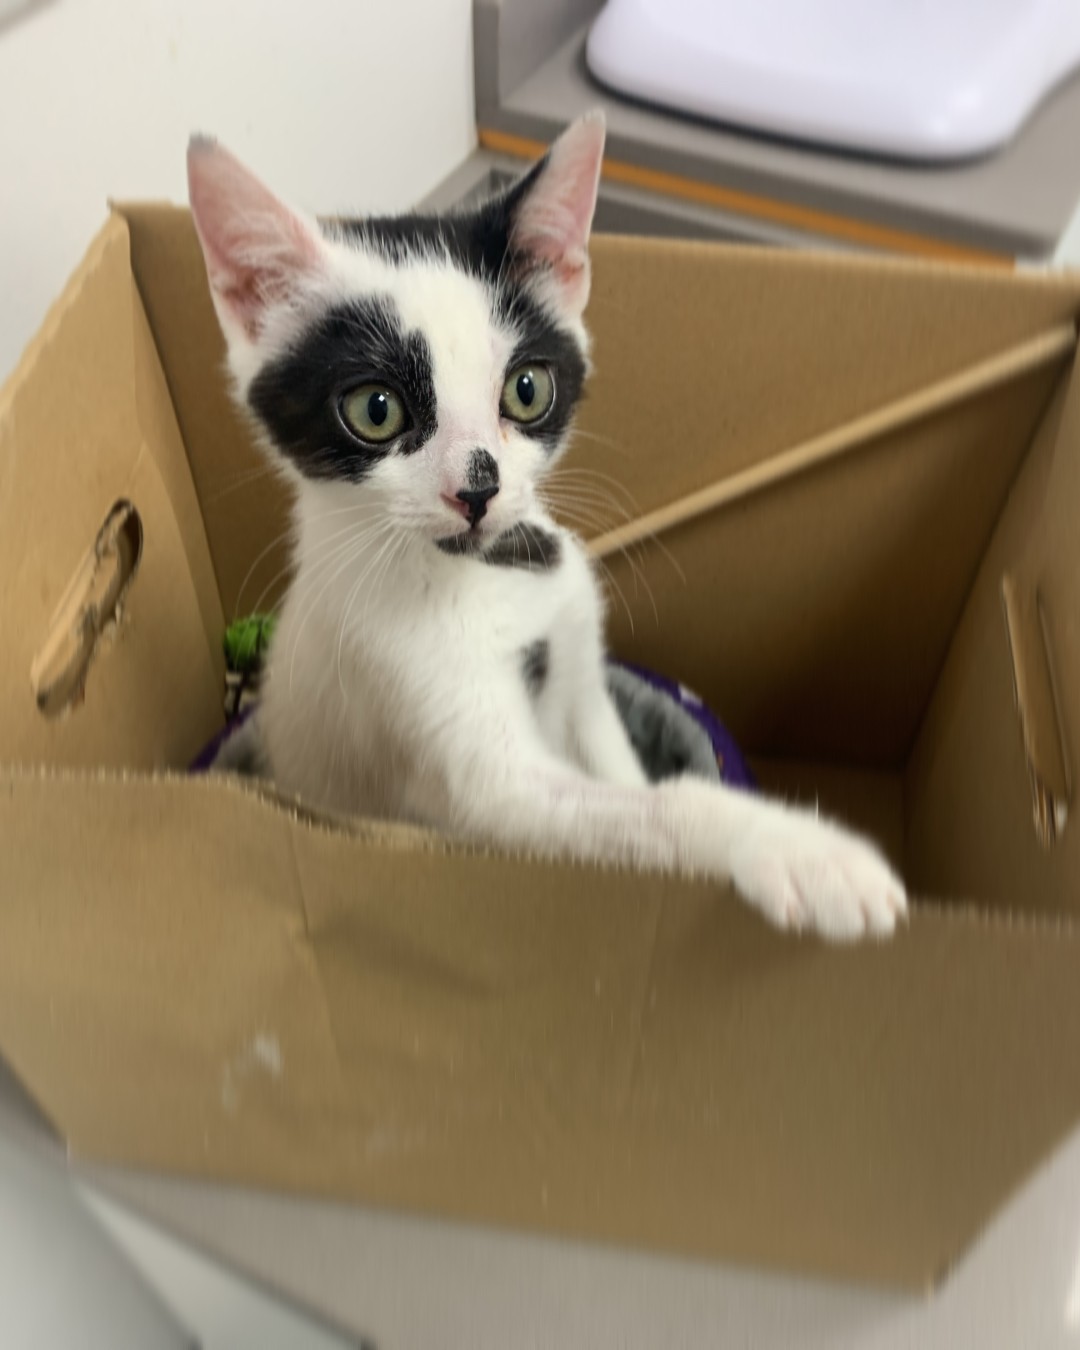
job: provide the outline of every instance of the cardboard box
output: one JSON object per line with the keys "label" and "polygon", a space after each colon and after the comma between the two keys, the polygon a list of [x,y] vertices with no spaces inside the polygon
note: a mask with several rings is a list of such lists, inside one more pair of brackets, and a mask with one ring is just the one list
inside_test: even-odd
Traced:
{"label": "cardboard box", "polygon": [[112,214],[0,398],[0,1050],[80,1158],[863,1281],[919,1286],[940,1276],[1005,1198],[1080,1118],[1080,832],[1069,816],[1080,713],[1080,381],[1073,368],[1080,281],[697,244],[597,238],[591,312],[597,366],[575,459],[621,481],[636,503],[627,537],[655,527],[663,540],[609,555],[615,650],[681,677],[720,710],[773,786],[820,800],[881,839],[919,897],[910,927],[889,944],[842,950],[773,933],[730,894],[705,885],[458,850],[413,828],[325,819],[230,779],[190,780],[182,767],[221,722],[223,619],[281,588],[286,506],[224,395],[219,337],[189,216],[180,209],[139,205]]}

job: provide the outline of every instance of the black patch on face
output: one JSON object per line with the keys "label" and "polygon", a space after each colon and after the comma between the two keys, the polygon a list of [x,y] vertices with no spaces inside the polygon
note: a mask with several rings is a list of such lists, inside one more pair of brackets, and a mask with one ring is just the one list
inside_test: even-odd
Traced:
{"label": "black patch on face", "polygon": [[437,547],[448,556],[470,557],[489,565],[533,571],[547,571],[557,567],[561,558],[561,546],[558,537],[541,527],[527,522],[522,522],[497,537],[491,544],[485,547],[483,539],[469,530],[436,541]]}
{"label": "black patch on face", "polygon": [[512,252],[511,241],[515,213],[546,165],[546,156],[508,190],[471,209],[436,215],[408,214],[402,216],[335,221],[335,226],[341,234],[377,252],[389,261],[399,263],[418,257],[445,254],[459,267],[492,284],[507,280],[508,274],[530,270],[530,261]]}
{"label": "black patch on face", "polygon": [[[392,300],[382,297],[353,301],[330,310],[312,325],[285,354],[268,363],[251,384],[248,402],[278,448],[306,477],[360,482],[377,462],[391,453],[410,454],[421,448],[437,430],[437,414],[431,355],[426,339],[420,332],[406,332]],[[402,398],[410,420],[403,434],[384,444],[367,444],[352,433],[343,421],[339,403],[352,390],[366,383],[386,384]]]}
{"label": "black patch on face", "polygon": [[508,191],[471,210],[441,215],[419,215],[336,222],[339,232],[399,264],[418,257],[443,255],[490,287],[495,316],[521,335],[504,374],[526,361],[541,362],[550,368],[556,386],[552,409],[535,424],[515,424],[515,429],[553,452],[564,437],[581,394],[586,371],[583,353],[576,337],[536,301],[532,283],[549,265],[516,251],[511,243],[516,212],[547,164],[545,156]]}
{"label": "black patch on face", "polygon": [[522,650],[521,657],[522,672],[526,687],[531,696],[536,697],[541,693],[549,675],[550,665],[550,643],[545,639],[539,639]]}
{"label": "black patch on face", "polygon": [[526,362],[542,363],[550,369],[554,383],[554,399],[548,412],[535,423],[514,423],[516,432],[539,442],[551,453],[563,442],[581,395],[586,372],[584,356],[575,337],[563,328],[525,291],[513,291],[505,295],[506,318],[521,335],[507,365],[507,373]]}

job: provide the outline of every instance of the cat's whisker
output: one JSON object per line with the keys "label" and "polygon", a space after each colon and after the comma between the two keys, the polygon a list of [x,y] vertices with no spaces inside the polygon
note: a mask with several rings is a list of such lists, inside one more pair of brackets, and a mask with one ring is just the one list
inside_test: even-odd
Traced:
{"label": "cat's whisker", "polygon": [[616,454],[625,458],[630,458],[631,454],[627,447],[610,437],[603,434],[575,427],[572,434],[571,442],[578,440],[593,441]]}
{"label": "cat's whisker", "polygon": [[316,518],[321,521],[348,514],[363,512],[372,516],[372,523],[385,518],[385,514],[369,501],[360,500],[346,505],[327,510],[316,512]]}
{"label": "cat's whisker", "polygon": [[207,502],[208,506],[218,505],[223,499],[239,491],[268,476],[281,477],[280,468],[271,462],[257,467],[237,471],[226,484],[217,491],[209,495]]}
{"label": "cat's whisker", "polygon": [[520,537],[525,546],[528,566],[531,570],[533,562],[528,534],[521,522],[517,522],[514,527],[515,551],[515,559],[517,556],[517,539]]}
{"label": "cat's whisker", "polygon": [[[289,669],[289,687],[292,691],[295,669],[295,663],[303,632],[312,614],[317,608],[323,596],[336,580],[345,571],[358,559],[373,540],[370,535],[365,535],[358,544],[347,544],[343,546],[345,553],[344,559],[332,574],[324,583],[315,596],[308,601],[307,608],[293,639]],[[383,521],[382,528],[386,530],[392,529],[391,523]]]}
{"label": "cat's whisker", "polygon": [[[293,526],[291,525],[275,536],[258,554],[247,571],[236,596],[234,604],[234,619],[240,616],[241,601],[246,590],[261,562],[271,553],[285,544],[294,532]],[[258,606],[266,592],[288,569],[286,568],[275,576],[269,586],[265,588],[255,606],[255,611],[258,612]]]}
{"label": "cat's whisker", "polygon": [[615,592],[624,608],[632,636],[635,632],[635,627],[633,614],[625,595],[615,578],[611,568],[606,562],[601,562],[600,566],[605,574],[608,583]]}
{"label": "cat's whisker", "polygon": [[[328,558],[331,562],[338,555],[338,548],[347,546],[354,541],[358,542],[364,537],[365,531],[353,524],[320,540],[306,550],[302,561],[306,564],[329,548]],[[278,570],[263,588],[255,603],[253,612],[258,613],[265,598],[276,585],[300,564],[301,559],[290,557],[285,566]],[[236,608],[239,613],[239,601],[247,582],[247,577],[237,597]],[[248,577],[260,560],[270,549],[266,549],[256,560],[249,572]],[[345,539],[345,544],[334,547],[335,541]],[[284,539],[285,535],[279,535],[272,547]],[[322,558],[319,565],[328,559]]]}
{"label": "cat's whisker", "polygon": [[[599,494],[577,489],[563,491],[558,490],[546,492],[546,498],[555,510],[565,517],[571,512],[576,512],[578,517],[587,521],[590,528],[604,534],[618,524],[634,520],[620,504],[605,494]],[[631,546],[643,556],[645,551],[640,542],[635,541]]]}
{"label": "cat's whisker", "polygon": [[[686,576],[683,568],[662,538],[655,531],[650,531],[630,546],[638,551],[639,557],[643,560],[650,545],[657,548],[671,566],[682,583],[686,585]],[[635,506],[633,515],[614,500],[609,499],[606,503],[612,507],[623,521],[630,522],[640,517],[640,509]],[[553,493],[548,483],[544,485],[547,499],[558,504],[562,510],[561,498],[558,494],[558,485]],[[587,500],[600,502],[595,496],[590,496]],[[612,523],[606,523],[604,529],[612,529]],[[577,494],[581,490],[574,487],[573,491]]]}
{"label": "cat's whisker", "polygon": [[365,622],[372,603],[384,581],[393,560],[404,547],[405,537],[394,533],[382,545],[378,553],[363,575],[368,594],[362,614],[362,621]]}
{"label": "cat's whisker", "polygon": [[[405,537],[399,533],[391,533],[388,539],[384,541],[373,563],[366,567],[354,583],[347,596],[339,628],[336,655],[336,668],[340,691],[345,699],[349,698],[345,687],[342,669],[342,650],[351,610],[357,596],[384,556],[393,557],[403,544]],[[368,604],[381,582],[384,573],[378,573],[369,583]],[[364,616],[368,612],[365,606]]]}
{"label": "cat's whisker", "polygon": [[588,511],[608,530],[615,525],[627,523],[630,518],[615,505],[608,501],[598,497],[573,493],[566,490],[550,490],[543,493],[544,501],[552,509],[561,511],[568,509]]}
{"label": "cat's whisker", "polygon": [[[265,558],[296,535],[296,525],[292,521],[285,529],[277,534],[256,556],[246,574],[237,593],[234,605],[234,617],[239,617],[242,598],[247,587],[260,564]],[[343,515],[351,515],[360,512],[371,513],[371,503],[359,502],[317,514],[317,520],[322,521]],[[254,607],[256,613],[263,599],[276,583],[292,569],[293,563],[291,558],[286,566],[278,571],[262,591]],[[355,529],[353,524],[319,542],[319,547]]]}
{"label": "cat's whisker", "polygon": [[633,516],[639,516],[643,513],[640,504],[631,492],[615,478],[598,470],[576,467],[554,469],[548,477],[551,482],[576,488],[588,488],[606,495]]}
{"label": "cat's whisker", "polygon": [[[627,487],[609,474],[586,466],[556,466],[548,476],[548,480],[572,482],[578,478],[598,480],[609,485],[612,491],[619,493],[625,501],[627,512],[625,517],[627,521],[639,518],[643,512],[640,504]],[[654,532],[650,532],[637,542],[643,546],[647,541],[655,544],[671,565],[685,586],[686,580],[685,572],[664,541]],[[593,433],[578,433],[598,440],[603,439]]]}
{"label": "cat's whisker", "polygon": [[620,520],[629,521],[637,518],[641,513],[629,507],[606,488],[594,484],[560,481],[546,485],[544,490],[553,496],[569,500],[576,500],[606,507],[614,511]]}
{"label": "cat's whisker", "polygon": [[[568,504],[564,502],[559,504],[559,512],[566,519],[574,521],[590,530],[609,528],[609,524],[599,517],[596,512],[578,503]],[[659,627],[659,612],[654,593],[643,568],[639,560],[635,558],[628,548],[622,547],[619,551],[625,558],[634,579],[635,595],[639,585],[647,597],[653,610],[655,622]],[[611,568],[604,562],[607,572],[611,577]]]}

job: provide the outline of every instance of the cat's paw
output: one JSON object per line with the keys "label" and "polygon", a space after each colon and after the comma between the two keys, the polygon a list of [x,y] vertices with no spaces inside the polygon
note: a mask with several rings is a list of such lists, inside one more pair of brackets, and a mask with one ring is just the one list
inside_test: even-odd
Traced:
{"label": "cat's paw", "polygon": [[814,931],[831,941],[852,941],[867,936],[887,937],[907,914],[905,887],[874,847],[844,829],[815,817],[780,811],[755,823],[732,850],[732,878],[741,895],[779,928]]}

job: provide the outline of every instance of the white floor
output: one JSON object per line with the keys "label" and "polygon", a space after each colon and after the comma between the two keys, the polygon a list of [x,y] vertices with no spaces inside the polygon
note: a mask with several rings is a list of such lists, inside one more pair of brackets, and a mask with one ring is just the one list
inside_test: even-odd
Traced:
{"label": "white floor", "polygon": [[340,1336],[106,1200],[80,1191],[70,1180],[58,1158],[0,1131],[0,1344],[7,1350],[196,1350],[338,1350],[363,1344],[359,1339]]}
{"label": "white floor", "polygon": [[201,1350],[340,1350],[366,1344],[360,1338],[338,1333],[289,1306],[101,1196],[83,1188],[82,1197],[119,1249],[123,1250],[163,1302],[197,1337]]}
{"label": "white floor", "polygon": [[[298,1205],[283,1198],[104,1173],[91,1183],[71,1181],[59,1154],[0,1113],[0,1302],[4,1350],[98,1350],[334,1350],[367,1344],[403,1350],[509,1350],[528,1347],[646,1350],[717,1346],[772,1350],[794,1345],[849,1350],[1015,1350],[1076,1350],[1080,1345],[1080,1134],[1023,1190],[939,1291],[921,1298],[893,1296],[367,1212],[341,1205]],[[253,1260],[277,1289],[315,1301],[336,1324],[356,1328],[350,1336],[236,1272]],[[226,1261],[219,1263],[133,1211],[125,1198],[181,1231],[201,1228]]]}
{"label": "white floor", "polygon": [[[265,1276],[295,1295],[313,1300],[338,1322],[367,1332],[379,1346],[403,1350],[501,1350],[578,1347],[590,1350],[677,1350],[711,1346],[771,1350],[795,1346],[860,1350],[1076,1350],[1080,1345],[1080,1132],[1014,1200],[940,1289],[923,1297],[903,1297],[412,1219],[328,1204],[298,1204],[285,1198],[113,1174],[94,1182],[114,1197],[123,1197],[182,1231],[199,1231],[232,1262],[256,1261]],[[171,1259],[162,1260],[139,1228],[121,1233],[127,1251],[163,1292],[195,1320],[202,1293],[197,1285],[186,1288]]]}

